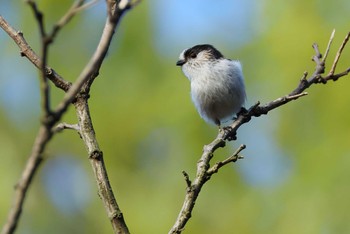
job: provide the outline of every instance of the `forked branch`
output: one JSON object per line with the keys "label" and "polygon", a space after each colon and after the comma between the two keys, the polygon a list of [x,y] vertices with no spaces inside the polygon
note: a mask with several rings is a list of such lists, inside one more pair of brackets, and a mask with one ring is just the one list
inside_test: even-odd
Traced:
{"label": "forked branch", "polygon": [[[103,33],[95,52],[90,61],[83,70],[77,80],[72,84],[66,81],[57,73],[51,68],[46,65],[49,45],[53,42],[57,34],[63,26],[67,24],[78,11],[85,8],[88,5],[83,5],[84,1],[80,0],[75,3],[54,27],[51,33],[46,33],[44,25],[43,14],[38,8],[34,0],[27,0],[33,11],[38,24],[41,37],[42,53],[41,58],[33,51],[24,38],[22,33],[15,30],[0,15],[0,26],[15,42],[19,46],[22,56],[26,56],[35,66],[41,70],[42,96],[42,106],[44,117],[35,141],[33,147],[32,152],[26,164],[21,177],[16,187],[13,205],[8,215],[7,221],[4,226],[1,233],[6,234],[13,233],[17,226],[20,217],[26,194],[36,172],[43,159],[42,155],[53,134],[67,128],[77,130],[83,140],[89,155],[89,157],[96,179],[100,196],[103,202],[114,231],[116,233],[128,234],[129,232],[120,209],[119,208],[109,182],[106,169],[104,164],[102,151],[99,148],[93,127],[88,106],[89,91],[92,84],[97,75],[108,50],[117,25],[118,25],[122,15],[135,4],[127,0],[115,1],[107,0],[108,15]],[[59,88],[66,92],[65,96],[58,106],[52,111],[50,107],[50,95],[48,87],[47,78],[51,81]],[[63,124],[55,126],[66,111],[68,106],[73,103],[78,117],[78,125],[73,125]]]}
{"label": "forked branch", "polygon": [[304,91],[312,85],[320,83],[325,84],[330,80],[336,81],[341,77],[348,75],[350,68],[336,74],[335,74],[335,69],[343,51],[350,37],[350,31],[346,36],[339,49],[336,55],[330,71],[326,76],[323,76],[325,69],[325,64],[328,53],[334,37],[334,32],[333,30],[326,51],[325,56],[323,60],[317,44],[313,44],[313,46],[315,53],[313,60],[316,64],[314,73],[308,78],[308,73],[305,71],[298,85],[294,90],[287,95],[281,97],[262,105],[258,102],[247,110],[242,110],[238,115],[236,119],[229,127],[224,130],[220,130],[215,140],[208,145],[204,146],[202,155],[197,164],[197,170],[196,177],[191,181],[187,173],[184,173],[187,187],[186,193],[183,205],[175,222],[168,234],[179,234],[184,230],[185,226],[191,217],[192,211],[198,196],[203,186],[211,177],[215,173],[222,167],[229,164],[231,162],[235,162],[240,159],[239,152],[245,148],[243,145],[231,156],[224,160],[215,164],[210,168],[210,162],[216,149],[225,146],[225,142],[231,140],[235,140],[237,131],[239,127],[248,122],[254,117],[258,117],[264,115],[277,108],[308,94]]}

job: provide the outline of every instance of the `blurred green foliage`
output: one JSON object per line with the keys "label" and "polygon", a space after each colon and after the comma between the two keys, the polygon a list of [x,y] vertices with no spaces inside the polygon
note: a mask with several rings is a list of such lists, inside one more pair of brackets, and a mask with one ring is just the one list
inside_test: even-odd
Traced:
{"label": "blurred green foliage", "polygon": [[[345,77],[334,83],[315,86],[308,90],[309,95],[269,113],[268,117],[254,119],[238,133],[239,143],[247,144],[244,160],[222,169],[203,189],[184,233],[323,233],[350,233],[350,184],[350,155],[349,94],[350,81]],[[98,140],[103,151],[111,183],[128,225],[132,233],[167,233],[180,210],[185,192],[185,182],[180,172],[185,169],[192,178],[203,146],[215,138],[217,130],[200,119],[189,99],[189,83],[175,64],[179,53],[166,57],[159,53],[154,43],[155,22],[151,20],[154,1],[144,1],[134,9],[126,14],[117,30],[114,41],[100,73],[93,86],[90,99],[91,113]],[[350,4],[345,1],[316,0],[306,1],[280,1],[266,0],[261,6],[262,18],[255,23],[260,32],[251,42],[238,49],[225,51],[225,56],[241,59],[244,65],[249,105],[258,100],[265,102],[286,94],[296,87],[304,71],[313,72],[314,66],[310,59],[314,52],[310,46],[317,40],[321,51],[325,50],[332,29],[336,27],[337,31],[328,60],[328,68],[343,38],[349,29],[349,14]],[[83,144],[76,133],[66,131],[55,136],[47,149],[46,158],[29,191],[17,233],[111,233],[111,228],[102,204],[98,198],[94,180]],[[23,123],[13,122],[7,106],[3,103],[0,107],[0,145],[1,149],[0,180],[0,224],[4,223],[12,201],[13,187],[19,177],[31,148],[39,121],[40,113],[18,113],[23,117]],[[81,13],[63,29],[50,49],[49,65],[68,80],[74,81],[94,50],[104,22],[103,0],[99,5],[100,15],[91,9]],[[79,180],[69,188],[88,195],[89,199],[81,207],[65,211],[55,204],[48,192],[51,186],[66,186],[58,184],[68,179],[64,173],[50,184],[44,184],[50,170],[44,170],[51,161],[67,156],[85,170],[84,179],[90,183],[90,187],[80,187]],[[279,157],[286,158],[290,161],[289,174],[277,184],[251,184],[240,171],[241,165],[253,165],[255,160],[260,160],[259,167],[251,170],[264,170],[269,162],[265,160],[271,152],[279,152]],[[0,35],[0,66],[7,64],[17,64],[10,73],[0,72],[0,86],[5,90],[6,80],[21,76],[37,85],[37,71],[25,59],[20,57],[16,46],[1,30]],[[39,52],[37,25],[28,6],[20,0],[8,4],[6,9],[0,7],[0,12],[16,29],[21,30],[32,47]],[[46,25],[49,29],[67,9],[71,1],[43,1],[37,1],[45,14]],[[346,47],[337,71],[342,71],[350,66],[350,49]],[[214,161],[224,158],[232,152],[237,143],[229,143],[226,148],[216,153]],[[52,87],[52,104],[56,105],[64,93]],[[72,107],[64,117],[64,121],[72,123],[77,121]],[[267,138],[278,151],[271,151],[265,144],[261,144],[263,138]],[[22,100],[21,106],[32,105],[34,95]],[[35,110],[39,109],[39,100],[37,96],[35,100]],[[251,150],[259,146],[261,150],[257,153]],[[38,88],[34,88],[33,93],[38,92]],[[68,205],[75,202],[67,200]]]}

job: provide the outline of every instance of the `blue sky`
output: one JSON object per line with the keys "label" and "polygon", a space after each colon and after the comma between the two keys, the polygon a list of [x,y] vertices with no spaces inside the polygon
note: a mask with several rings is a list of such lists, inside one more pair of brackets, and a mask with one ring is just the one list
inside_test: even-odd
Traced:
{"label": "blue sky", "polygon": [[250,42],[259,31],[257,25],[261,25],[261,21],[257,22],[261,17],[261,10],[264,1],[250,0],[241,1],[239,0],[223,0],[219,1],[203,0],[189,0],[185,1],[171,0],[164,1],[158,0],[150,0],[151,17],[153,21],[155,45],[161,52],[172,52],[173,48],[177,50],[193,46],[193,45],[203,43],[219,44],[229,48],[238,48]]}

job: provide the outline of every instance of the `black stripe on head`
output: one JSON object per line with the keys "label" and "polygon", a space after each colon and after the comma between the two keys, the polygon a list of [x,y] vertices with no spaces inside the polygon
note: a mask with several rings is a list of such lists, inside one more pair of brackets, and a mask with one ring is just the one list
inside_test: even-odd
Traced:
{"label": "black stripe on head", "polygon": [[212,45],[208,44],[200,44],[202,45],[197,45],[185,51],[184,56],[186,58],[195,58],[198,54],[199,53],[203,51],[208,51],[210,55],[211,55],[213,59],[218,59],[223,58],[223,55],[215,48]]}

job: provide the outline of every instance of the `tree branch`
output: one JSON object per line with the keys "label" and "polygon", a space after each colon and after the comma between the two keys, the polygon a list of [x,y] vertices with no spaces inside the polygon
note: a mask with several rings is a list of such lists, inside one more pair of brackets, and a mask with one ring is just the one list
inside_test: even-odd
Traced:
{"label": "tree branch", "polygon": [[229,157],[222,161],[220,161],[214,164],[211,168],[207,170],[207,174],[210,176],[215,173],[217,173],[220,168],[232,162],[236,162],[239,159],[243,159],[244,157],[239,155],[240,152],[246,148],[246,145],[241,145],[233,154],[233,155]]}
{"label": "tree branch", "polygon": [[103,158],[103,154],[99,147],[95,134],[90,116],[88,103],[86,97],[80,97],[74,104],[76,111],[80,127],[80,134],[84,142],[89,155],[89,160],[93,169],[98,188],[99,196],[104,204],[106,210],[114,231],[114,233],[128,234],[129,232],[121,211],[118,205],[108,178],[107,171],[104,162]]}
{"label": "tree branch", "polygon": [[42,155],[47,144],[51,138],[52,134],[45,125],[41,125],[37,134],[35,141],[33,145],[32,151],[28,159],[19,181],[15,187],[15,192],[11,209],[8,215],[7,220],[2,229],[1,234],[7,234],[14,233],[18,223],[22,210],[23,205],[28,189],[39,166],[43,160],[43,155]]}
{"label": "tree branch", "polygon": [[338,51],[337,52],[336,56],[331,69],[330,68],[330,72],[328,74],[329,77],[333,76],[334,73],[339,60],[343,50],[348,41],[350,37],[350,31],[346,36]]}
{"label": "tree branch", "polygon": [[117,3],[113,0],[111,4],[110,2],[108,5],[109,18],[108,16],[101,36],[100,41],[94,54],[77,79],[68,91],[61,102],[58,106],[55,111],[56,114],[59,115],[65,111],[70,103],[74,100],[77,94],[81,91],[82,94],[88,94],[91,86],[94,80],[99,74],[99,70],[106,55],[110,45],[115,29],[118,24],[121,17],[125,12],[125,11],[129,9],[127,4],[124,8],[117,7]]}
{"label": "tree branch", "polygon": [[330,39],[327,46],[324,57],[323,58],[323,62],[326,62],[326,60],[328,56],[330,49],[332,43],[334,38],[335,33],[335,29],[334,28],[331,34]]}
{"label": "tree branch", "polygon": [[[108,179],[107,173],[103,159],[102,152],[99,148],[91,120],[88,105],[89,91],[93,81],[97,76],[110,44],[116,27],[121,17],[126,10],[130,9],[134,5],[129,1],[112,1],[107,0],[108,6],[108,15],[103,33],[101,39],[93,56],[73,85],[67,82],[52,69],[46,66],[47,49],[49,44],[53,41],[58,32],[74,15],[77,10],[84,6],[83,1],[79,1],[74,5],[54,28],[51,35],[47,35],[44,28],[43,16],[33,0],[27,0],[32,8],[40,28],[43,48],[42,52],[43,56],[42,60],[38,57],[25,40],[21,32],[16,32],[0,15],[0,25],[16,43],[21,50],[21,55],[26,57],[37,67],[42,70],[42,80],[43,84],[42,91],[44,100],[42,106],[46,117],[40,128],[34,144],[32,152],[28,160],[19,182],[16,188],[13,205],[9,213],[7,221],[4,226],[1,233],[6,234],[13,233],[17,226],[26,194],[33,178],[42,160],[43,151],[55,132],[65,128],[79,129],[79,132],[87,148],[91,164],[94,171],[100,196],[104,203],[109,218],[113,226],[114,233],[128,234],[129,232],[124,220],[122,213],[118,206]],[[48,78],[58,87],[67,93],[55,111],[51,111],[49,107],[49,94],[46,79]],[[73,101],[79,120],[79,128],[75,125],[62,124],[53,129],[53,125],[57,123]],[[84,89],[80,88],[85,84]]]}
{"label": "tree branch", "polygon": [[53,134],[54,133],[57,133],[63,131],[65,129],[69,129],[74,130],[78,132],[80,135],[80,128],[78,124],[73,124],[61,123],[57,125],[52,129]]}
{"label": "tree branch", "polygon": [[69,91],[67,93],[63,100],[56,110],[59,113],[65,110],[68,105],[76,95],[76,90],[80,91],[78,97],[74,103],[80,128],[80,133],[88,152],[90,162],[92,166],[97,184],[100,197],[103,202],[115,234],[116,233],[128,234],[129,232],[121,211],[117,203],[109,181],[103,158],[103,154],[99,147],[95,134],[89,111],[88,100],[90,88],[94,80],[98,75],[101,66],[111,42],[115,29],[118,24],[121,17],[126,10],[130,9],[128,4],[120,8],[118,2],[108,2],[108,15],[100,41],[93,56]]}
{"label": "tree branch", "polygon": [[[242,110],[238,115],[234,122],[228,127],[223,130],[220,130],[215,140],[208,145],[204,146],[202,155],[197,164],[197,171],[196,176],[193,182],[185,175],[187,185],[187,189],[183,205],[175,222],[168,234],[178,234],[182,232],[191,216],[191,214],[198,196],[203,186],[211,177],[215,173],[223,166],[235,161],[240,158],[237,154],[246,147],[242,145],[232,156],[210,167],[210,162],[216,149],[226,146],[224,142],[236,139],[236,134],[239,127],[248,122],[254,117],[257,117],[268,114],[270,111],[308,94],[304,91],[312,85],[320,83],[326,84],[329,79],[335,81],[341,77],[348,75],[350,68],[337,74],[334,74],[336,66],[344,48],[348,41],[350,36],[350,32],[349,32],[342,43],[334,60],[330,73],[324,77],[322,75],[325,70],[325,57],[323,60],[317,44],[313,44],[313,46],[315,53],[313,60],[316,64],[314,73],[307,79],[308,73],[304,72],[298,86],[289,94],[262,105],[258,102],[247,110]],[[335,33],[333,31],[326,50],[326,55],[327,55]]]}
{"label": "tree branch", "polygon": [[[25,56],[30,62],[38,68],[40,69],[41,67],[42,61],[40,57],[34,52],[25,39],[22,32],[15,30],[0,14],[0,27],[10,36],[20,49],[20,52],[21,56]],[[45,70],[45,74],[48,79],[53,82],[54,85],[64,91],[68,91],[71,85],[70,82],[64,80],[55,70],[48,66],[46,66]]]}
{"label": "tree branch", "polygon": [[43,116],[42,122],[49,128],[51,128],[50,124],[51,124],[52,120],[52,116],[50,104],[50,92],[49,87],[46,76],[46,68],[47,60],[49,45],[51,41],[47,36],[45,29],[42,12],[38,9],[36,3],[32,0],[28,0],[27,2],[31,7],[37,21],[39,27],[41,43],[42,51],[41,49],[41,54],[42,60],[40,65],[41,77],[40,83],[41,93],[41,97]]}
{"label": "tree branch", "polygon": [[65,25],[69,23],[72,18],[73,18],[80,8],[84,4],[85,0],[76,0],[67,12],[54,26],[51,33],[50,32],[49,39],[52,43],[57,34]]}

